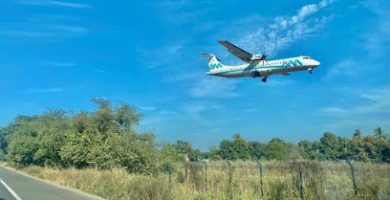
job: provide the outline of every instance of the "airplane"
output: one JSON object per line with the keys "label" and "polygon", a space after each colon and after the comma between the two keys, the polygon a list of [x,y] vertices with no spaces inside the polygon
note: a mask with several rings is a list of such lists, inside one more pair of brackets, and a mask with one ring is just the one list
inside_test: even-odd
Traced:
{"label": "airplane", "polygon": [[283,75],[287,76],[292,72],[307,70],[311,75],[314,69],[320,65],[320,62],[308,56],[302,56],[287,58],[272,60],[267,61],[267,54],[262,54],[254,55],[248,52],[225,40],[217,41],[222,45],[227,48],[228,51],[246,63],[244,64],[233,66],[224,65],[215,55],[204,52],[200,53],[208,59],[208,65],[210,69],[206,74],[209,75],[230,78],[250,77],[254,78],[259,77],[261,78],[262,82],[267,82],[267,78],[272,75]]}

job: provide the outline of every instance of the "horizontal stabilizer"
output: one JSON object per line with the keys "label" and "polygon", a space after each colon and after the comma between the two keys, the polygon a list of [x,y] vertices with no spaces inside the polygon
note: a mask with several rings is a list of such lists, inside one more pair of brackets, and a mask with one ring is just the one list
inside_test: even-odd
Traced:
{"label": "horizontal stabilizer", "polygon": [[205,57],[209,60],[210,60],[214,57],[216,57],[214,55],[206,52],[201,52],[201,55]]}

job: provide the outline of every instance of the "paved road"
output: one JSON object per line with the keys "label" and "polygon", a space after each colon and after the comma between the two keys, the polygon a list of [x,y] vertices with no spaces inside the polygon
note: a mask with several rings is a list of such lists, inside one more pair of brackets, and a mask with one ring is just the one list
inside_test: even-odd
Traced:
{"label": "paved road", "polygon": [[102,200],[102,198],[85,193],[75,190],[70,189],[54,184],[43,181],[17,172],[0,166],[0,200],[60,200]]}
{"label": "paved road", "polygon": [[9,191],[1,184],[0,187],[0,200],[15,200],[15,199]]}

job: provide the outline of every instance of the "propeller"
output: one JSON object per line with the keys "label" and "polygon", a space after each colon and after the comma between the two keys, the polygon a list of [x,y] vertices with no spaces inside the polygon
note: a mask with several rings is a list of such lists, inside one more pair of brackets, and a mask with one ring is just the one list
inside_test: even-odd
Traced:
{"label": "propeller", "polygon": [[265,46],[262,46],[263,50],[261,55],[261,59],[263,62],[263,66],[264,64],[264,62],[268,64],[267,60],[267,56],[269,55],[265,54]]}
{"label": "propeller", "polygon": [[253,62],[250,62],[254,65],[258,65],[257,64],[262,62],[263,66],[265,63],[268,64],[267,58],[269,56],[263,52],[265,52],[264,49],[262,54],[257,54],[252,56],[251,61]]}
{"label": "propeller", "polygon": [[263,66],[264,64],[264,62],[268,64],[267,60],[267,56],[269,56],[264,53],[262,53],[261,56],[261,61],[263,61]]}

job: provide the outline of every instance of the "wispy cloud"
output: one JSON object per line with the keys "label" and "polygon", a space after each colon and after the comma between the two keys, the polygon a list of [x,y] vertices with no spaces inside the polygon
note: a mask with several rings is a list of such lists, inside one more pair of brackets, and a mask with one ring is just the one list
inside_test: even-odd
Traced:
{"label": "wispy cloud", "polygon": [[149,3],[149,6],[158,8],[163,11],[159,14],[162,14],[164,19],[173,24],[178,24],[182,25],[191,23],[197,26],[199,25],[203,26],[200,19],[204,16],[208,14],[214,7],[216,1],[204,0],[198,0],[194,1],[190,0],[175,0],[171,1],[157,1],[154,3]]}
{"label": "wispy cloud", "polygon": [[210,105],[204,103],[198,102],[190,102],[192,103],[187,103],[182,109],[185,113],[190,114],[198,114],[202,112],[206,111],[211,108]]}
{"label": "wispy cloud", "polygon": [[242,110],[245,112],[252,113],[260,111],[258,108],[249,108]]}
{"label": "wispy cloud", "polygon": [[27,90],[27,93],[33,94],[37,94],[54,93],[60,93],[64,91],[64,88],[58,87],[52,87],[50,88],[32,88]]}
{"label": "wispy cloud", "polygon": [[76,26],[68,25],[59,24],[57,25],[53,25],[52,27],[57,30],[60,31],[70,32],[75,33],[87,33],[88,31],[89,30],[84,27],[80,26]]}
{"label": "wispy cloud", "polygon": [[190,96],[199,98],[206,97],[211,97],[222,98],[239,96],[239,93],[235,91],[236,85],[236,81],[232,80],[227,81],[217,77],[209,77],[205,78],[202,78],[190,91]]}
{"label": "wispy cloud", "polygon": [[373,114],[371,113],[377,114],[381,113],[386,114],[390,116],[390,87],[385,88],[377,89],[376,89],[365,92],[362,92],[360,96],[364,99],[368,100],[370,101],[366,104],[357,106],[353,109],[354,112],[359,113],[368,113]]}
{"label": "wispy cloud", "polygon": [[170,65],[174,64],[174,60],[178,57],[180,57],[180,52],[183,48],[183,44],[179,43],[175,43],[173,44],[169,44],[157,49],[149,48],[139,48],[136,50],[139,56],[138,59],[146,65],[146,67],[150,68],[154,68],[166,65]]}
{"label": "wispy cloud", "polygon": [[299,9],[295,15],[291,16],[278,16],[273,18],[273,19],[266,28],[263,27],[251,32],[241,39],[240,39],[238,43],[250,51],[255,52],[259,52],[266,51],[267,54],[274,55],[276,54],[278,50],[284,49],[294,42],[305,37],[318,30],[326,24],[332,17],[330,16],[325,16],[313,18],[308,17],[318,12],[322,9],[332,4],[335,0],[324,0],[316,4],[311,4],[305,5]]}
{"label": "wispy cloud", "polygon": [[364,4],[367,9],[376,15],[376,20],[372,23],[371,27],[367,32],[363,34],[363,48],[367,50],[368,55],[372,57],[378,58],[378,57],[382,58],[383,57],[388,58],[390,51],[389,47],[390,45],[390,39],[389,35],[390,31],[390,17],[389,6],[388,2],[386,3],[379,1],[365,1]]}
{"label": "wispy cloud", "polygon": [[320,109],[321,112],[326,113],[335,114],[346,113],[349,111],[347,110],[346,109],[334,106],[329,106],[331,107],[325,107]]}
{"label": "wispy cloud", "polygon": [[72,67],[76,65],[75,63],[71,62],[56,62],[50,61],[46,61],[44,62],[43,63],[43,64],[48,66],[63,67]]}
{"label": "wispy cloud", "polygon": [[[39,12],[31,14],[21,23],[19,22],[11,22],[1,26],[0,31],[0,36],[11,37],[23,37],[27,39],[32,38],[49,39],[46,41],[53,41],[53,39],[62,39],[75,37],[84,36],[89,33],[89,29],[79,24],[80,18],[72,14],[70,17],[67,12],[65,15],[58,11],[55,11],[56,15]],[[46,6],[55,7],[76,9],[80,9],[91,8],[90,4],[85,4],[72,2],[49,0],[16,0],[17,3],[27,6]],[[54,8],[48,8],[51,10]]]}
{"label": "wispy cloud", "polygon": [[375,89],[354,91],[350,96],[355,99],[363,101],[361,103],[355,104],[348,106],[332,106],[320,108],[320,112],[326,114],[333,114],[337,117],[345,117],[347,116],[351,118],[358,117],[362,117],[371,118],[376,115],[386,114],[390,116],[390,87],[383,88],[379,88]]}
{"label": "wispy cloud", "polygon": [[49,32],[37,31],[19,30],[0,30],[0,35],[6,36],[9,37],[22,37],[39,38],[44,38],[53,37],[54,35],[53,33]]}
{"label": "wispy cloud", "polygon": [[69,25],[63,24],[43,24],[45,25],[39,24],[25,25],[22,28],[19,24],[18,27],[10,27],[6,30],[7,27],[0,28],[0,35],[11,37],[16,37],[37,38],[63,38],[83,36],[89,32],[87,28],[80,26]]}
{"label": "wispy cloud", "polygon": [[356,61],[350,58],[347,58],[343,60],[330,67],[329,68],[325,77],[327,79],[333,78],[336,77],[354,77],[358,75],[362,72],[362,68],[361,66],[365,64],[359,63]]}
{"label": "wispy cloud", "polygon": [[204,75],[204,72],[192,71],[194,72],[186,72],[181,74],[177,74],[174,76],[167,76],[164,80],[168,82],[177,82],[188,81],[197,80],[200,76]]}
{"label": "wispy cloud", "polygon": [[155,111],[156,109],[156,107],[150,106],[139,106],[138,108],[144,111]]}
{"label": "wispy cloud", "polygon": [[371,130],[379,126],[386,129],[390,129],[390,125],[388,122],[390,118],[390,87],[383,88],[364,90],[356,90],[351,94],[349,92],[346,98],[351,98],[348,102],[352,102],[352,99],[359,100],[358,103],[349,103],[346,105],[339,105],[335,104],[331,106],[325,107],[319,109],[319,113],[323,116],[327,117],[331,120],[329,123],[325,124],[325,128],[329,130],[344,131],[351,131],[351,127],[369,130]]}
{"label": "wispy cloud", "polygon": [[208,0],[198,0],[195,2],[196,1],[184,0],[176,0],[172,1],[169,0],[165,1],[159,1],[153,4],[150,4],[148,5],[161,7],[168,8],[176,8],[174,9],[189,7],[194,7],[202,5],[206,5],[212,3],[212,1]]}
{"label": "wispy cloud", "polygon": [[38,6],[52,6],[68,8],[77,9],[81,9],[92,8],[92,6],[88,4],[77,3],[61,1],[43,0],[22,0],[24,1],[19,1],[20,4]]}
{"label": "wispy cloud", "polygon": [[[218,104],[217,104],[206,101],[196,100],[198,101],[192,101],[186,102],[180,105],[175,106],[175,108],[168,110],[154,110],[151,116],[146,115],[145,118],[141,124],[146,125],[153,127],[159,124],[170,130],[169,133],[173,130],[177,131],[177,127],[198,128],[204,126],[212,126],[216,120],[210,121],[207,115],[214,112],[214,111],[223,108]],[[177,126],[167,126],[167,124],[172,124],[173,122]]]}

